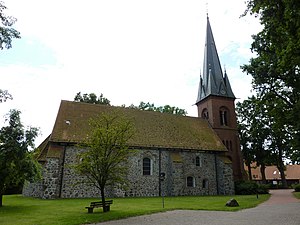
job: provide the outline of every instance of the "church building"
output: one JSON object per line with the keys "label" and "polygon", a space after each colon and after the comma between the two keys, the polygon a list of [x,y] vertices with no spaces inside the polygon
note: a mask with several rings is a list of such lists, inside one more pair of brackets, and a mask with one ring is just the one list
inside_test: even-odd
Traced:
{"label": "church building", "polygon": [[[196,104],[198,108],[198,117],[183,116],[111,106],[67,101],[62,100],[52,132],[48,137],[39,147],[41,151],[38,159],[43,168],[43,178],[39,183],[27,183],[23,189],[23,195],[48,199],[67,198],[100,197],[99,191],[93,187],[82,183],[84,177],[80,176],[73,171],[71,165],[78,162],[77,154],[86,150],[77,144],[83,141],[90,128],[88,120],[102,113],[112,113],[116,111],[120,111],[132,120],[136,131],[133,137],[129,140],[128,145],[137,152],[129,160],[129,168],[127,177],[129,185],[127,189],[123,190],[116,187],[106,187],[107,196],[114,197],[141,196],[157,196],[208,195],[229,195],[234,194],[234,180],[242,179],[241,155],[239,145],[234,103],[235,97],[231,89],[227,74],[223,76],[208,17],[207,25],[203,72],[203,76],[200,80],[198,95]],[[160,179],[161,173],[165,174],[165,180]]]}

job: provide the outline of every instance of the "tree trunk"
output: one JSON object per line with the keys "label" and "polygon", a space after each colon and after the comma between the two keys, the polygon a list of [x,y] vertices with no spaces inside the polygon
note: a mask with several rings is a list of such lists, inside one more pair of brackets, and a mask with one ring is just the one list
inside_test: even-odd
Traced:
{"label": "tree trunk", "polygon": [[101,197],[103,205],[103,212],[105,212],[109,211],[106,206],[105,201],[105,194],[104,187],[101,187],[101,191],[100,189],[101,193]]}
{"label": "tree trunk", "polygon": [[278,169],[280,173],[282,185],[283,188],[288,188],[288,187],[284,171],[284,165],[282,157],[283,159],[283,153],[281,144],[280,140],[277,141],[279,149],[278,164]]}
{"label": "tree trunk", "polygon": [[278,169],[280,173],[282,185],[282,188],[288,188],[288,187],[284,171],[284,165],[282,159],[280,160],[279,158]]}
{"label": "tree trunk", "polygon": [[252,177],[251,164],[247,164],[248,170],[248,172],[249,180],[252,181]]}
{"label": "tree trunk", "polygon": [[264,184],[268,183],[266,181],[265,168],[266,168],[265,164],[261,164],[260,166],[260,170],[262,177],[262,183]]}
{"label": "tree trunk", "polygon": [[4,206],[3,205],[3,199],[2,201],[3,197],[3,195],[4,194],[0,193],[0,207]]}

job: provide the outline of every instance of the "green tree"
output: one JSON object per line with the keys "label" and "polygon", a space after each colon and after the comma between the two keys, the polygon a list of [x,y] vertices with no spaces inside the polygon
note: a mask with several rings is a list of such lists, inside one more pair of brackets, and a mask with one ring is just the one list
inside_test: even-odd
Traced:
{"label": "green tree", "polygon": [[20,33],[12,27],[15,22],[16,22],[16,18],[15,18],[11,16],[6,16],[4,13],[4,12],[7,8],[1,0],[0,2],[0,22],[1,20],[0,27],[0,47],[1,51],[4,47],[7,49],[11,48],[12,46],[12,44],[11,43],[13,38],[21,38]]}
{"label": "green tree", "polygon": [[25,180],[34,181],[40,177],[40,172],[38,163],[33,159],[33,156],[29,149],[34,147],[34,141],[38,134],[38,129],[33,127],[25,129],[21,122],[20,117],[20,111],[16,110],[10,110],[7,121],[9,125],[1,128],[0,133],[0,206],[2,206],[2,197],[7,187],[23,184]]}
{"label": "green tree", "polygon": [[266,109],[256,97],[252,96],[242,102],[243,103],[237,102],[237,114],[239,125],[238,124],[241,139],[242,149],[243,156],[248,167],[251,176],[251,168],[250,166],[252,162],[256,162],[257,166],[260,166],[260,171],[262,176],[262,180],[265,184],[266,180],[265,171],[266,166],[271,164],[273,155],[268,146],[269,142],[268,142],[270,134],[270,127],[269,118]]}
{"label": "green tree", "polygon": [[110,101],[106,98],[102,95],[102,92],[98,98],[97,95],[93,93],[88,94],[86,93],[82,95],[81,92],[78,92],[75,97],[74,100],[76,102],[83,102],[93,104],[99,104],[106,105],[110,105]]}
{"label": "green tree", "polygon": [[[254,161],[255,157],[255,153],[254,155],[253,150],[251,147],[251,139],[249,131],[249,126],[243,123],[239,122],[238,125],[238,129],[239,133],[240,141],[241,148],[244,161],[244,162],[248,169],[248,174],[249,180],[252,180],[252,168],[251,166]],[[239,118],[241,118],[240,116]]]}
{"label": "green tree", "polygon": [[274,103],[278,103],[276,113],[272,115],[276,121],[285,126],[290,126],[293,146],[294,150],[299,150],[300,146],[300,90],[300,7],[300,1],[296,0],[248,0],[245,15],[249,13],[259,18],[260,22],[264,27],[258,34],[254,35],[251,50],[256,53],[256,57],[251,59],[248,65],[242,66],[243,70],[253,76],[253,86],[264,100],[266,104],[269,103],[271,108]]}
{"label": "green tree", "polygon": [[274,155],[274,160],[273,164],[277,166],[280,173],[283,187],[286,188],[288,187],[287,184],[284,171],[285,171],[285,167],[284,162],[285,159],[289,159],[291,156],[291,151],[289,151],[293,148],[292,144],[292,127],[285,123],[285,115],[284,111],[280,112],[279,110],[284,110],[285,103],[280,99],[277,99],[277,102],[268,102],[262,101],[268,109],[268,114],[270,121],[271,133],[269,141],[270,145],[268,146]]}
{"label": "green tree", "polygon": [[266,182],[265,173],[265,169],[267,165],[276,165],[280,171],[283,187],[287,187],[284,171],[285,170],[284,161],[285,159],[289,158],[289,153],[291,146],[291,136],[290,127],[282,123],[284,120],[278,117],[278,113],[277,110],[281,109],[280,102],[274,102],[271,107],[271,103],[267,103],[263,100],[253,96],[241,103],[237,102],[237,113],[239,122],[240,134],[243,154],[247,167],[252,162],[256,162],[258,166],[260,166],[263,182]]}
{"label": "green tree", "polygon": [[138,106],[134,106],[132,103],[128,108],[132,108],[147,111],[157,111],[157,112],[173,114],[186,116],[187,114],[186,110],[178,108],[178,107],[168,105],[156,107],[154,104],[155,103],[150,103],[148,102],[146,103],[144,102],[142,100]]}
{"label": "green tree", "polygon": [[[104,114],[105,113],[99,115],[96,119],[91,120],[90,127],[91,125],[91,131],[87,138],[81,146],[88,149],[79,155],[79,163],[73,166],[76,172],[87,177],[87,182],[93,185],[100,190],[102,202],[105,202],[105,190],[106,186],[111,186],[118,185],[121,187],[126,184],[126,176],[128,168],[128,157],[134,152],[128,148],[127,143],[134,133],[134,128],[131,121],[124,116],[116,113]],[[105,207],[102,208],[105,212]]]}

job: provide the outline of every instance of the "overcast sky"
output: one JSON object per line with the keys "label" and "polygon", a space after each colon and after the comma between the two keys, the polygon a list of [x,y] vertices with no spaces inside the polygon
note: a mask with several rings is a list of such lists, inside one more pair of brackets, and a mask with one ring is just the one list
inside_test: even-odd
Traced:
{"label": "overcast sky", "polygon": [[51,133],[59,106],[61,100],[73,100],[77,92],[103,94],[113,105],[130,104],[138,105],[140,101],[153,103],[157,106],[170,105],[186,109],[189,116],[197,116],[196,103],[200,73],[202,72],[206,26],[206,13],[208,12],[213,33],[222,66],[226,68],[234,94],[239,102],[251,94],[251,77],[241,72],[240,66],[248,62],[251,56],[250,48],[252,41],[251,35],[257,33],[261,28],[256,18],[250,16],[239,18],[246,8],[244,1],[238,0],[184,0],[83,0],[5,0],[5,5],[10,9],[5,12],[19,19],[14,27],[21,32],[22,39],[13,41],[13,49],[0,51],[0,88],[9,91],[13,96],[13,100],[0,104],[0,127],[4,126],[4,116],[11,108],[22,111],[21,118],[24,124],[39,127],[42,133],[37,140],[37,145]]}

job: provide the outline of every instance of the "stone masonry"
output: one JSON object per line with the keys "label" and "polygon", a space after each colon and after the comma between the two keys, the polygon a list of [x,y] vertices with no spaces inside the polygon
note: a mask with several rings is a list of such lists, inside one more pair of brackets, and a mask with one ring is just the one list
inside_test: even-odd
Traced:
{"label": "stone masonry", "polygon": [[[158,196],[161,194],[167,196],[200,195],[215,195],[220,194],[229,195],[234,193],[233,177],[232,173],[231,164],[227,164],[220,155],[214,152],[207,152],[167,149],[137,149],[135,154],[129,160],[128,180],[129,186],[124,190],[114,187],[107,187],[106,191],[107,197],[117,197]],[[60,158],[48,158],[43,166],[43,180],[38,183],[24,185],[23,195],[27,196],[33,196],[47,199],[64,198],[73,198],[100,197],[99,190],[94,187],[85,184],[85,178],[75,173],[72,168],[72,164],[77,163],[78,159],[77,154],[85,150],[74,146],[67,146],[63,154]],[[151,160],[151,175],[143,175],[143,158],[147,157]],[[165,181],[159,181],[159,175],[161,172],[165,173]],[[187,176],[194,181],[192,186],[187,186]],[[199,165],[196,165],[195,160],[199,156]]]}

